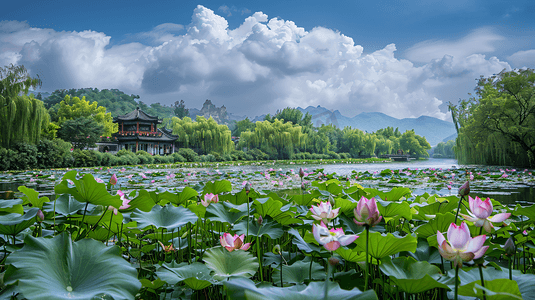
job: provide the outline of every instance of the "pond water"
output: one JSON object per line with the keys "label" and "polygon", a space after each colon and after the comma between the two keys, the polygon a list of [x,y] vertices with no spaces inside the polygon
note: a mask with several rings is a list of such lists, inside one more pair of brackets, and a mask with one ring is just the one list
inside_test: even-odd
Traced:
{"label": "pond water", "polygon": [[[334,163],[330,162],[323,164],[290,164],[269,161],[252,165],[233,165],[215,164],[209,167],[183,167],[178,168],[157,166],[118,167],[110,169],[91,168],[78,171],[91,173],[106,181],[112,173],[118,173],[120,189],[131,190],[143,188],[148,190],[167,189],[187,185],[192,186],[201,182],[224,179],[230,180],[235,189],[241,189],[244,182],[250,181],[255,189],[266,189],[291,193],[293,189],[299,188],[301,182],[296,173],[302,167],[308,174],[323,168],[323,174],[335,174],[339,177],[366,187],[372,187],[387,191],[397,186],[409,187],[415,196],[427,193],[441,195],[455,195],[458,189],[469,177],[469,171],[475,177],[471,184],[471,196],[489,197],[506,204],[520,204],[524,205],[535,203],[535,178],[529,170],[518,170],[505,168],[459,165],[455,159],[429,159],[416,161],[380,163]],[[40,196],[54,197],[53,186],[59,182],[66,170],[43,170],[0,174],[0,199],[10,199],[21,195],[17,191],[18,186],[24,185],[40,192]],[[397,172],[380,175],[381,171],[389,169]],[[314,173],[310,178],[306,178],[305,182],[315,180]],[[173,173],[173,179],[165,178]],[[142,173],[147,175],[147,178],[141,178]]]}

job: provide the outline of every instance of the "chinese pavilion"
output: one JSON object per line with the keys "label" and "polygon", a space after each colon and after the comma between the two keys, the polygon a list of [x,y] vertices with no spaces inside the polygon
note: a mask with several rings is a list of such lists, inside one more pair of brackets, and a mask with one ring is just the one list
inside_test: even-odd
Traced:
{"label": "chinese pavilion", "polygon": [[172,154],[174,151],[174,144],[178,137],[177,135],[173,135],[170,131],[164,128],[157,128],[157,125],[162,123],[162,120],[147,114],[137,107],[135,110],[125,115],[114,117],[113,122],[118,124],[119,131],[112,136],[117,137],[118,150],[125,149],[134,152],[142,150],[154,155],[158,155]]}

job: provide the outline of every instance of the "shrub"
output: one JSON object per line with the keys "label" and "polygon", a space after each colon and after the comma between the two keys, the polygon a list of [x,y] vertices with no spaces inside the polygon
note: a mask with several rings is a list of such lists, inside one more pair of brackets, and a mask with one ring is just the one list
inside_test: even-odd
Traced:
{"label": "shrub", "polygon": [[12,148],[16,153],[12,158],[10,169],[23,170],[29,169],[33,169],[38,167],[37,160],[37,146],[24,143],[16,143]]}
{"label": "shrub", "polygon": [[186,161],[184,157],[178,153],[176,152],[171,155],[172,159],[173,157],[173,162],[182,162]]}
{"label": "shrub", "polygon": [[154,163],[169,164],[174,162],[174,158],[171,156],[170,155],[168,156],[155,155],[153,158],[154,159]]}
{"label": "shrub", "polygon": [[0,148],[0,170],[9,170],[14,169],[10,166],[12,165],[12,161],[14,158],[18,153],[12,149]]}
{"label": "shrub", "polygon": [[[231,158],[233,161],[248,160],[248,155],[243,151],[239,150],[233,150],[230,154]],[[249,157],[253,158],[250,155],[249,156]]]}
{"label": "shrub", "polygon": [[178,154],[180,154],[185,160],[189,162],[193,162],[198,160],[198,154],[191,149],[187,148],[181,148],[178,150]]}
{"label": "shrub", "polygon": [[253,160],[265,160],[269,159],[269,155],[260,150],[261,149],[249,149],[247,153],[252,156]]}
{"label": "shrub", "polygon": [[203,162],[214,162],[216,161],[216,157],[215,156],[211,154],[206,154],[208,155],[204,155],[200,156],[200,161]]}
{"label": "shrub", "polygon": [[214,156],[216,162],[217,161],[222,161],[223,159],[221,155],[222,154],[217,153],[219,152],[213,151],[209,153],[210,155]]}
{"label": "shrub", "polygon": [[342,152],[343,153],[339,153],[340,158],[343,159],[350,159],[351,157],[352,156],[348,153]]}
{"label": "shrub", "polygon": [[340,155],[333,151],[328,151],[327,154],[331,159],[340,159],[341,157]]}

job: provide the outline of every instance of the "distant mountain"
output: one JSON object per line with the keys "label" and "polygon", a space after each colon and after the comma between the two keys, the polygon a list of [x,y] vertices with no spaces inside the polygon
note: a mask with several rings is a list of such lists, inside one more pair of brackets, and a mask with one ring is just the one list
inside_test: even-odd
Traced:
{"label": "distant mountain", "polygon": [[310,106],[304,109],[299,107],[297,108],[304,114],[308,112],[312,115],[312,121],[314,126],[318,126],[331,123],[341,128],[348,126],[359,129],[366,132],[374,132],[382,128],[390,127],[399,128],[400,133],[409,130],[414,129],[416,134],[425,137],[432,147],[447,138],[451,139],[456,133],[453,123],[447,122],[433,117],[425,116],[421,116],[417,118],[410,118],[398,119],[379,112],[363,113],[351,118],[342,115],[338,110],[332,111],[320,106],[314,107]]}

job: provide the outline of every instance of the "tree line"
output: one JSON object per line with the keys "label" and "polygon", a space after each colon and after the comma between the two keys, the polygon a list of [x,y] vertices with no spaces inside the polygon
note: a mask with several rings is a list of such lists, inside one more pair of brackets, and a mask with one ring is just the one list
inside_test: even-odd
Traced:
{"label": "tree line", "polygon": [[331,125],[313,126],[310,115],[293,108],[285,108],[272,116],[268,114],[263,121],[253,122],[248,119],[232,123],[230,126],[219,124],[213,119],[200,116],[192,120],[183,100],[177,101],[171,107],[155,103],[149,106],[138,100],[139,96],[125,94],[118,90],[100,90],[92,88],[63,90],[57,90],[45,98],[39,93],[36,97],[28,91],[41,85],[39,78],[31,78],[24,67],[11,65],[0,69],[0,122],[5,125],[0,128],[2,134],[0,138],[0,159],[14,165],[18,163],[17,155],[34,156],[39,163],[31,160],[16,168],[47,167],[66,167],[75,165],[75,161],[86,161],[90,166],[97,161],[104,164],[121,164],[127,162],[146,161],[150,159],[136,157],[136,159],[103,158],[101,154],[88,154],[85,149],[92,146],[103,137],[109,137],[118,131],[118,125],[112,122],[114,116],[127,114],[138,107],[150,114],[165,118],[162,126],[166,126],[179,136],[177,147],[194,151],[183,150],[181,157],[177,156],[171,162],[203,159],[209,161],[217,160],[308,159],[368,157],[394,153],[400,150],[417,157],[425,157],[431,147],[425,139],[411,131],[401,133],[398,129],[386,128],[373,133],[367,133],[355,128],[347,127],[341,129]]}

